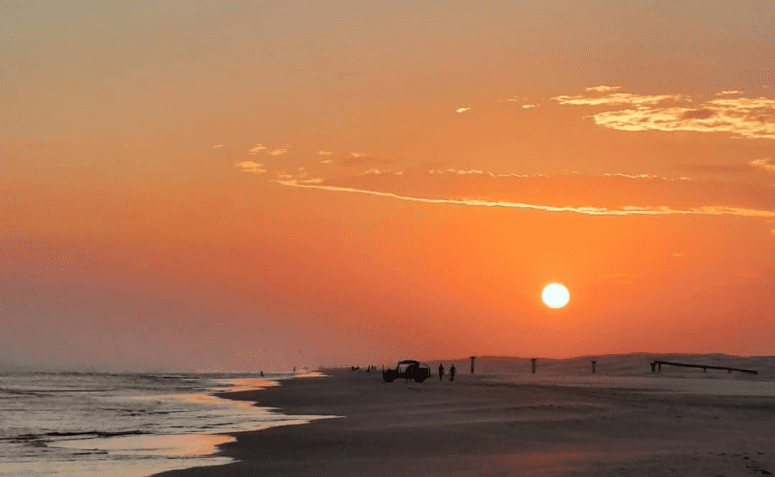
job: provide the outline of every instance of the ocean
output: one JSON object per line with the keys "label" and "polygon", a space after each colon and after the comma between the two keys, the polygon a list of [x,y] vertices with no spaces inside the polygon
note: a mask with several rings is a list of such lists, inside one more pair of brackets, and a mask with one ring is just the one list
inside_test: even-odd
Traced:
{"label": "ocean", "polygon": [[[213,455],[216,445],[235,440],[224,433],[264,429],[282,425],[304,424],[313,419],[335,416],[287,416],[274,409],[253,406],[251,402],[240,402],[216,397],[214,393],[254,389],[278,385],[281,380],[295,377],[287,374],[268,374],[263,378],[256,375],[216,374],[36,372],[32,373],[0,373],[0,475],[8,476],[141,477],[168,470],[229,463],[233,459]],[[303,376],[322,376],[316,372]]]}

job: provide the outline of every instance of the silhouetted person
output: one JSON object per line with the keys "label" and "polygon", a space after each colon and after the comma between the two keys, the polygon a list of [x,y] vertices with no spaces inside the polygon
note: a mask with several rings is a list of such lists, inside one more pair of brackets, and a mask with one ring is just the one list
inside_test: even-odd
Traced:
{"label": "silhouetted person", "polygon": [[536,371],[536,366],[537,360],[536,358],[532,358],[531,361],[531,372],[534,374]]}
{"label": "silhouetted person", "polygon": [[260,371],[260,376],[263,377],[264,377],[264,375],[263,371]]}
{"label": "silhouetted person", "polygon": [[440,364],[438,369],[439,375],[440,382],[442,380],[444,373],[444,369],[443,364]]}
{"label": "silhouetted person", "polygon": [[652,373],[656,372],[656,362],[652,362],[650,363],[651,367],[651,371]]}
{"label": "silhouetted person", "polygon": [[593,360],[591,361],[592,365],[592,372],[594,375],[596,368],[596,360]]}
{"label": "silhouetted person", "polygon": [[450,369],[450,381],[453,381],[455,376],[455,367],[453,363]]}

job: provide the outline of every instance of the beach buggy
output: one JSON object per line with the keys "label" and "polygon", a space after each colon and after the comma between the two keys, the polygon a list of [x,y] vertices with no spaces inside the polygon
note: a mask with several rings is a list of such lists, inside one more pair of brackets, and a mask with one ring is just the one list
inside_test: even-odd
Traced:
{"label": "beach buggy", "polygon": [[383,379],[387,382],[392,382],[396,379],[402,378],[407,379],[412,379],[420,384],[432,374],[429,366],[414,360],[403,360],[398,363],[396,369],[387,369],[383,371]]}

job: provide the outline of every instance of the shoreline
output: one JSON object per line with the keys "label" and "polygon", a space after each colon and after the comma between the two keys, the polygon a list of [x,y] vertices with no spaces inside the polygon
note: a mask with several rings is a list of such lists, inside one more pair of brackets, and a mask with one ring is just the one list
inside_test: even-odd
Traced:
{"label": "shoreline", "polygon": [[[222,398],[253,402],[255,406],[276,408],[285,415],[337,415],[343,418],[315,420],[300,426],[282,426],[264,430],[230,433],[237,441],[221,445],[213,456],[231,457],[236,461],[221,466],[197,467],[154,474],[165,477],[263,475],[501,475],[646,475],[645,469],[658,472],[681,468],[684,475],[705,475],[702,469],[720,469],[715,475],[736,475],[753,468],[775,473],[775,396],[747,396],[699,393],[678,393],[665,389],[634,390],[608,386],[584,387],[552,384],[551,377],[530,382],[490,375],[462,374],[452,383],[434,376],[424,383],[383,382],[381,374],[328,369],[321,378],[284,380],[281,386],[250,391],[217,394]],[[726,380],[732,388],[737,381]]]}

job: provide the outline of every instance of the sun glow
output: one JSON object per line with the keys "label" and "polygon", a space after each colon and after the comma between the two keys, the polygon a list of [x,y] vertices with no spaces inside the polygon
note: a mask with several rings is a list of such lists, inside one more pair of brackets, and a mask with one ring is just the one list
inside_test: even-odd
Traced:
{"label": "sun glow", "polygon": [[556,309],[564,307],[568,302],[570,297],[568,289],[560,283],[551,283],[545,287],[542,293],[542,298],[545,304],[551,308]]}

